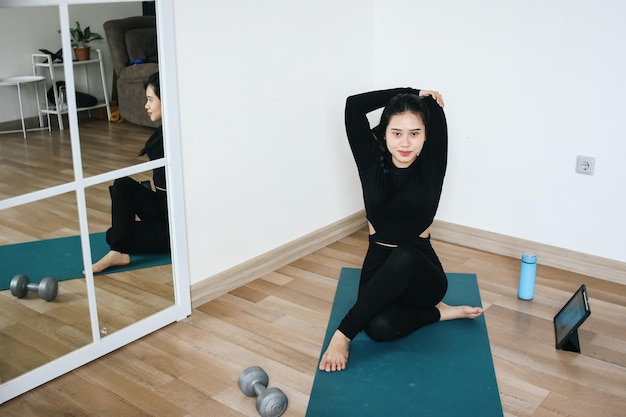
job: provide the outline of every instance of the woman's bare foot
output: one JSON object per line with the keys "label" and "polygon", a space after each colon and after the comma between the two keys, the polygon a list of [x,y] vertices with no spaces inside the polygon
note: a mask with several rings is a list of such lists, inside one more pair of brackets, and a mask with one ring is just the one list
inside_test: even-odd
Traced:
{"label": "woman's bare foot", "polygon": [[344,370],[346,368],[349,351],[350,340],[342,333],[338,330],[336,330],[320,362],[319,369],[327,372]]}
{"label": "woman's bare foot", "polygon": [[107,254],[94,264],[92,266],[93,273],[97,273],[101,272],[110,267],[115,266],[122,266],[130,264],[131,260],[129,254],[122,253],[118,251],[111,250]]}
{"label": "woman's bare foot", "polygon": [[468,318],[477,318],[483,313],[483,309],[479,307],[473,307],[464,305],[462,306],[451,306],[441,302],[435,306],[440,312],[440,321],[459,319]]}

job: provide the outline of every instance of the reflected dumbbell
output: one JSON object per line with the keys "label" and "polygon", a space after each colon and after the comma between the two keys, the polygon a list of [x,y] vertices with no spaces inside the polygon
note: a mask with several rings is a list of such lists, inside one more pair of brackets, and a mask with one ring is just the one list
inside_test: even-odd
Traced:
{"label": "reflected dumbbell", "polygon": [[30,291],[39,293],[39,297],[47,301],[51,301],[56,298],[58,291],[58,283],[53,277],[45,277],[38,283],[30,283],[28,276],[22,274],[18,274],[13,277],[10,283],[10,290],[13,295],[18,298],[24,298]]}
{"label": "reflected dumbbell", "polygon": [[247,396],[252,397],[257,396],[256,406],[257,410],[262,417],[278,417],[282,415],[286,409],[288,404],[287,396],[279,389],[274,387],[267,388],[269,378],[266,372],[261,368],[257,366],[251,366],[243,371],[240,375],[238,381],[239,388]]}

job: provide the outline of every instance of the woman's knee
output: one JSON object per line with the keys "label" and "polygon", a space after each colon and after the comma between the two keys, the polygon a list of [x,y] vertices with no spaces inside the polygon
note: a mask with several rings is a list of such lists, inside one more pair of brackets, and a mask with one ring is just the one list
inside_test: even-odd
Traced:
{"label": "woman's knee", "polygon": [[117,192],[123,192],[130,189],[136,188],[139,183],[133,179],[129,177],[121,177],[123,178],[118,178],[114,180],[113,185],[109,187],[110,193]]}
{"label": "woman's knee", "polygon": [[388,341],[394,340],[400,337],[398,331],[392,326],[387,317],[383,315],[377,315],[372,318],[365,329],[366,334],[372,339],[377,342]]}

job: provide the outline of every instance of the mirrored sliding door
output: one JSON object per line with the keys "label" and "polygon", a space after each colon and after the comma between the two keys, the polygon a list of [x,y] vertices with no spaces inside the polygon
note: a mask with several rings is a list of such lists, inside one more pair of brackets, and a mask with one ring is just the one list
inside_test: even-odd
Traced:
{"label": "mirrored sliding door", "polygon": [[[165,36],[173,31],[172,0],[157,0],[155,18],[162,103],[163,155],[150,161],[139,153],[156,129],[154,125],[122,121],[114,102],[101,106],[114,94],[117,79],[103,27],[103,22],[142,15],[142,2],[125,1],[53,0],[3,0],[0,4],[0,21],[46,21],[57,38],[55,45],[49,33],[40,38],[48,43],[41,48],[55,52],[62,47],[62,57],[57,63],[54,83],[63,81],[63,106],[59,106],[58,94],[39,108],[44,113],[54,109],[51,131],[29,132],[25,141],[10,134],[0,138],[0,152],[12,158],[0,158],[3,180],[0,190],[0,251],[23,252],[21,259],[0,269],[7,286],[0,290],[0,343],[4,357],[12,359],[0,363],[0,404],[16,396],[176,320],[186,317],[191,312],[188,276],[176,94],[176,81],[173,36]],[[168,227],[169,250],[132,255],[129,263],[93,273],[91,265],[111,249],[106,233],[112,225],[110,187],[116,179],[128,178],[156,192],[153,176],[155,169],[165,173],[167,190],[163,197]],[[105,38],[91,43],[102,57],[102,74],[99,62],[77,65],[71,46],[70,30],[78,20]],[[17,297],[10,280],[28,269],[32,271],[26,295]],[[50,291],[39,284],[46,275],[54,276],[58,286],[55,298],[47,301],[40,296]],[[15,60],[27,60],[26,71],[32,70],[31,55],[13,51]],[[97,104],[86,110],[79,93],[94,97]],[[9,25],[0,25],[0,33],[4,39],[13,36]],[[54,81],[48,74],[45,81],[49,91]],[[87,64],[97,67],[95,72],[83,71]],[[39,44],[34,40],[30,49],[36,54]],[[139,102],[147,100],[143,90]]]}

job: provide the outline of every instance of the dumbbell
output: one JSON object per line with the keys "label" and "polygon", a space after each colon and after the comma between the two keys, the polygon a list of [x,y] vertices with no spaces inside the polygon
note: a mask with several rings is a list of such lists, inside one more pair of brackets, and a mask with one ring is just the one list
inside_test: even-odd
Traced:
{"label": "dumbbell", "polygon": [[285,411],[288,404],[287,396],[279,389],[274,387],[267,388],[269,378],[266,372],[261,368],[257,366],[252,366],[245,369],[239,376],[238,383],[239,387],[244,394],[249,397],[257,396],[256,405],[257,410],[262,417],[280,417]]}
{"label": "dumbbell", "polygon": [[22,298],[26,296],[29,291],[38,292],[40,297],[41,298],[47,301],[51,301],[56,298],[58,291],[58,283],[53,277],[46,277],[41,280],[40,283],[30,283],[27,275],[19,274],[13,277],[10,283],[11,294],[18,298]]}

